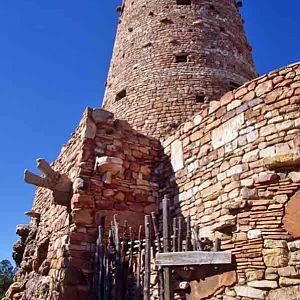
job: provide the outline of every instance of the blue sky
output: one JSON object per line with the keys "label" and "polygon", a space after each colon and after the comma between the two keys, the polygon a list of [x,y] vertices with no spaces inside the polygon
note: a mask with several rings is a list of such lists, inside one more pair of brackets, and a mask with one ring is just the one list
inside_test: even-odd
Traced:
{"label": "blue sky", "polygon": [[[1,105],[0,116],[1,139],[0,146],[0,260],[6,258],[11,259],[11,246],[17,239],[15,225],[29,222],[28,218],[24,216],[24,212],[31,209],[34,189],[23,182],[23,169],[28,168],[35,171],[35,158],[43,157],[50,161],[55,159],[61,147],[68,139],[76,127],[86,106],[96,107],[100,105],[104,90],[103,90],[112,49],[117,19],[116,7],[122,0],[53,0],[49,1],[33,0],[16,0],[12,1],[0,1],[0,101]],[[242,11],[249,40],[254,50],[254,56],[258,71],[261,74],[293,62],[300,61],[300,38],[299,34],[300,22],[299,15],[300,1],[288,1],[283,5],[281,0],[264,1],[260,0],[244,0],[244,7]]]}

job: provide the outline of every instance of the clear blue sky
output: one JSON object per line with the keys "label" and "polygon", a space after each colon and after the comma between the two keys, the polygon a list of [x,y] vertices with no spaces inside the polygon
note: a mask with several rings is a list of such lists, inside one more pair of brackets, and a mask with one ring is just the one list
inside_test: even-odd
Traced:
{"label": "clear blue sky", "polygon": [[[0,4],[0,98],[1,107],[0,114],[0,126],[1,130],[0,153],[0,260],[6,258],[11,259],[11,246],[16,241],[15,226],[29,221],[24,212],[31,209],[34,189],[23,182],[23,171],[26,167],[35,171],[35,158],[43,157],[50,161],[55,159],[61,148],[75,129],[86,106],[96,107],[100,105],[114,38],[117,19],[116,7],[122,0],[53,0],[49,1],[39,0],[2,0]],[[280,1],[244,0],[245,4],[242,12],[246,21],[246,28],[250,42],[253,47],[255,60],[259,74],[300,60],[300,21],[299,17],[300,1]]]}

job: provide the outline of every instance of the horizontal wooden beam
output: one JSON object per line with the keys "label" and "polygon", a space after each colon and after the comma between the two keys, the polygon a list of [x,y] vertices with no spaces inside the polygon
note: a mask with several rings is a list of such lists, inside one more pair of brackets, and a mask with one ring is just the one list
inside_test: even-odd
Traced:
{"label": "horizontal wooden beam", "polygon": [[231,252],[218,252],[196,251],[189,251],[185,252],[175,252],[157,253],[155,263],[158,266],[183,266],[196,265],[200,265],[231,264],[232,260],[232,256]]}

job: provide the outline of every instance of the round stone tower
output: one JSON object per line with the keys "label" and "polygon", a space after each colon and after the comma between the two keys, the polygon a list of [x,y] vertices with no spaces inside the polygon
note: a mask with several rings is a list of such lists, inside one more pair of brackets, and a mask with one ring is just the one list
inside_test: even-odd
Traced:
{"label": "round stone tower", "polygon": [[246,38],[241,17],[235,0],[125,0],[120,8],[120,19],[111,64],[107,81],[103,107],[114,113],[117,118],[126,120],[136,129],[143,133],[157,137],[162,138],[179,125],[203,109],[203,105],[212,100],[218,100],[224,93],[257,76],[252,58],[251,49]]}

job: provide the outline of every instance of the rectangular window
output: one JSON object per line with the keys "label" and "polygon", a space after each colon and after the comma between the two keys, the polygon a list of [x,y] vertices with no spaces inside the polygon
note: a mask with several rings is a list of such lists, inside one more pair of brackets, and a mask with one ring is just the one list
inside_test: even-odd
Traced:
{"label": "rectangular window", "polygon": [[116,96],[115,100],[118,101],[126,97],[126,89],[123,89],[123,90],[119,92]]}
{"label": "rectangular window", "polygon": [[197,94],[199,95],[196,95],[196,103],[204,103],[205,101],[205,96],[201,94]]}
{"label": "rectangular window", "polygon": [[179,53],[175,55],[175,59],[176,63],[180,63],[187,62],[188,54],[184,53]]}
{"label": "rectangular window", "polygon": [[191,5],[191,0],[175,0],[177,1],[177,5]]}

